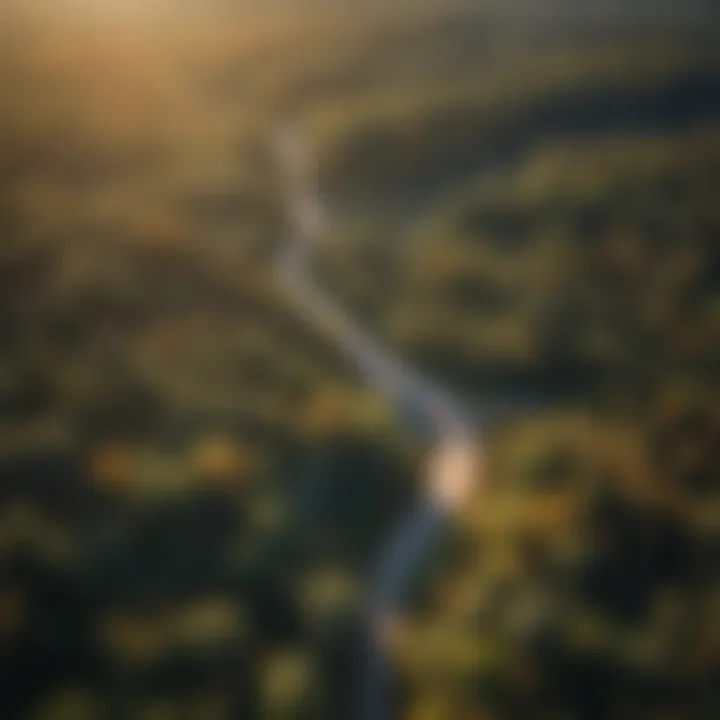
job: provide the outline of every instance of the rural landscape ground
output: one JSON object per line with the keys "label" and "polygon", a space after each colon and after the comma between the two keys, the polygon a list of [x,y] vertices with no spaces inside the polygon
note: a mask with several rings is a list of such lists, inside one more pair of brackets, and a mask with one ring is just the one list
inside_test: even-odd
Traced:
{"label": "rural landscape ground", "polygon": [[299,126],[312,153],[330,223],[316,250],[318,280],[367,328],[415,367],[446,385],[480,417],[489,461],[489,489],[431,561],[395,650],[406,718],[413,720],[706,720],[720,716],[720,583],[720,492],[717,450],[720,433],[720,15],[713,2],[465,2],[220,1],[6,0],[0,10],[0,706],[0,717],[47,720],[162,719],[349,720],[352,716],[358,624],[368,562],[415,494],[426,447],[403,431],[385,398],[364,385],[330,341],[315,331],[278,280],[275,259],[290,226],[269,137],[280,122]]}

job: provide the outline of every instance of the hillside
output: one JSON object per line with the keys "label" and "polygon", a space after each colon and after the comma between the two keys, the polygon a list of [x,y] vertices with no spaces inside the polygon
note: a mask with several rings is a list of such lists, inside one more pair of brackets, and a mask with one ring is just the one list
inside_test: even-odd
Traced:
{"label": "hillside", "polygon": [[491,471],[489,497],[468,512],[431,569],[397,645],[410,718],[700,718],[716,716],[717,619],[718,475],[716,448],[720,433],[720,67],[712,3],[625,4],[622,11],[589,3],[465,2],[340,3],[190,2],[175,10],[163,4],[32,1],[4,5],[0,68],[0,488],[0,664],[10,669],[0,682],[7,718],[304,718],[347,717],[354,671],[352,645],[367,562],[415,492],[425,447],[406,435],[385,399],[363,386],[339,352],[302,317],[276,276],[274,258],[288,228],[283,190],[268,140],[278,122],[295,122],[313,150],[332,223],[317,253],[322,284],[389,346],[448,386],[482,418]]}

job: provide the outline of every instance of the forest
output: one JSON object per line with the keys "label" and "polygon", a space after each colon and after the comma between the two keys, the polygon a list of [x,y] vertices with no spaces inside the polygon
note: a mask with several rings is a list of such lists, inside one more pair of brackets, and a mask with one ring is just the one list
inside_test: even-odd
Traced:
{"label": "forest", "polygon": [[387,398],[363,384],[341,353],[300,314],[277,276],[274,259],[289,230],[285,203],[269,140],[273,126],[290,120],[303,129],[314,156],[331,223],[317,250],[319,280],[368,328],[409,362],[452,390],[477,416],[489,463],[489,486],[430,560],[397,643],[396,660],[407,720],[707,720],[720,715],[720,465],[720,61],[717,10],[711,2],[630,3],[482,2],[419,0],[353,5],[332,0],[163,3],[9,0],[0,9],[0,687],[0,715],[11,720],[343,720],[353,715],[359,609],[367,590],[367,571],[388,533],[415,497],[428,448],[402,426]]}

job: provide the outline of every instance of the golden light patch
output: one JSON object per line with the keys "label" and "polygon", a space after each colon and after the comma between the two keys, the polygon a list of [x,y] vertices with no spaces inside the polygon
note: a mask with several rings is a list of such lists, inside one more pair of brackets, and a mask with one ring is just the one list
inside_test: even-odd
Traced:
{"label": "golden light patch", "polygon": [[329,385],[323,387],[314,394],[302,410],[300,421],[301,430],[306,438],[317,441],[327,440],[348,427],[350,419],[350,400],[346,391],[341,387],[334,385]]}
{"label": "golden light patch", "polygon": [[222,485],[244,480],[252,471],[254,463],[250,452],[231,439],[224,437],[210,437],[200,440],[191,451],[190,461],[196,477],[207,484]]}
{"label": "golden light patch", "polygon": [[137,468],[137,456],[135,450],[129,444],[109,442],[100,445],[93,450],[90,456],[88,470],[91,481],[97,486],[110,489],[124,488],[131,484]]}
{"label": "golden light patch", "polygon": [[567,528],[576,516],[579,508],[578,497],[573,492],[546,492],[532,496],[528,501],[526,519],[529,529],[541,537],[551,537],[556,533]]}

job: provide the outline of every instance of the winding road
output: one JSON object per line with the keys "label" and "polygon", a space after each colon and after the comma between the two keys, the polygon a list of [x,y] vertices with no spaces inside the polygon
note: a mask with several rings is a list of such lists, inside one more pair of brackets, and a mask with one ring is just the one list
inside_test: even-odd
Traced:
{"label": "winding road", "polygon": [[299,311],[327,336],[356,367],[365,380],[385,393],[396,405],[426,418],[431,424],[434,438],[470,439],[474,434],[468,411],[453,395],[387,349],[367,330],[349,316],[337,301],[317,284],[312,273],[312,250],[326,236],[329,228],[329,213],[321,198],[312,166],[312,155],[305,137],[295,128],[284,128],[276,132],[274,146],[283,181],[290,228],[286,245],[281,249],[278,261],[279,272]]}
{"label": "winding road", "polygon": [[[313,167],[311,150],[302,133],[294,126],[278,129],[273,139],[275,155],[282,178],[289,223],[289,236],[278,257],[278,272],[299,313],[321,330],[356,368],[366,382],[377,388],[391,399],[401,418],[407,413],[423,418],[429,427],[433,445],[439,448],[464,448],[476,442],[476,431],[465,408],[454,396],[383,346],[372,334],[349,316],[338,302],[318,285],[312,274],[313,250],[329,231],[329,213],[322,201]],[[390,623],[403,613],[407,596],[420,567],[441,538],[451,517],[452,503],[432,489],[423,493],[394,533],[379,559],[377,570],[368,593],[366,622],[368,640],[360,675],[357,703],[358,720],[390,720],[394,715],[392,663],[386,633]],[[442,470],[455,475],[456,464],[451,461]]]}

